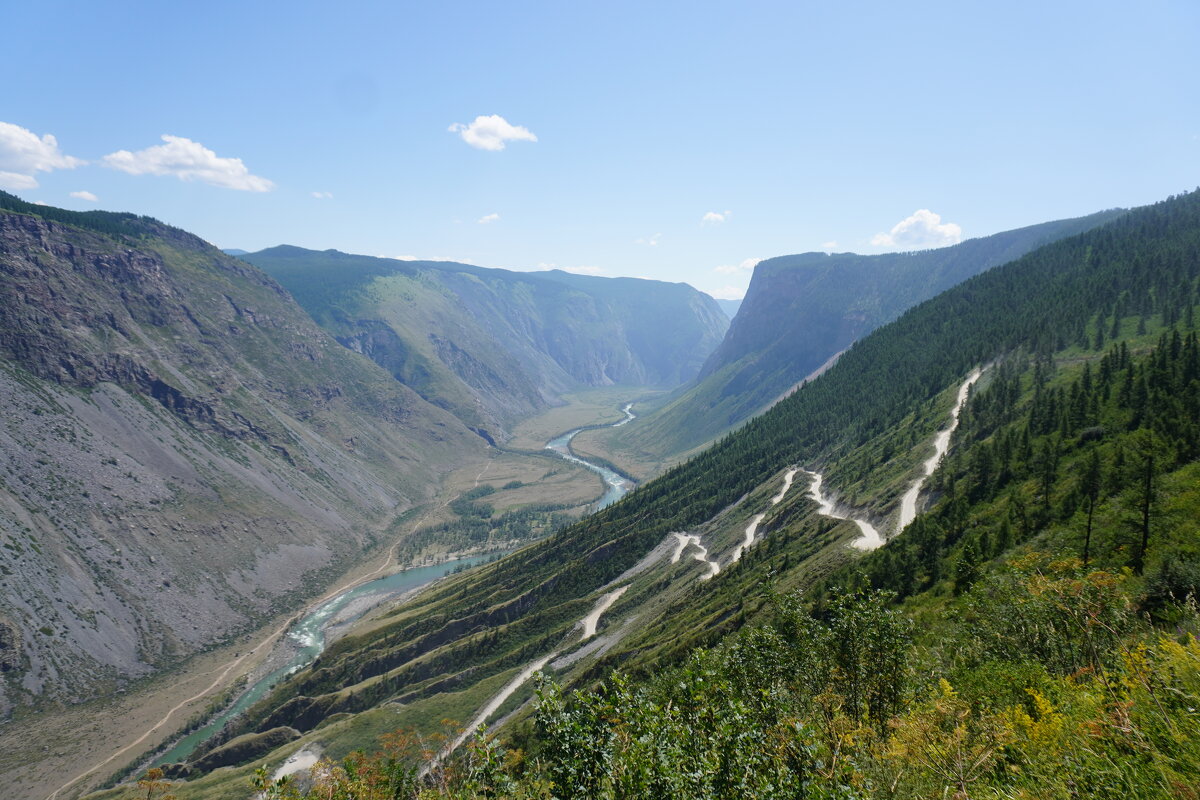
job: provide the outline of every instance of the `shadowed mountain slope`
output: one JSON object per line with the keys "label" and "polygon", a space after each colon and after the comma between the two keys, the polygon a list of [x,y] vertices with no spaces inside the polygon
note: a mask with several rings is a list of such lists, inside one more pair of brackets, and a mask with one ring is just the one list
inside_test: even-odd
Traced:
{"label": "shadowed mountain slope", "polygon": [[446,262],[402,261],[281,246],[242,256],[280,280],[317,321],[347,347],[368,356],[427,399],[452,411],[470,426],[501,438],[512,422],[557,401],[561,394],[584,387],[622,385],[674,387],[693,378],[729,324],[714,300],[686,285],[626,278],[602,278],[561,272],[517,272]]}
{"label": "shadowed mountain slope", "polygon": [[356,559],[400,513],[431,498],[443,473],[464,459],[482,458],[485,444],[449,413],[428,403],[369,360],[344,348],[315,324],[274,279],[189,234],[142,216],[38,207],[0,192],[0,402],[5,410],[0,435],[0,662],[0,713],[40,696],[74,702],[123,685],[295,605]]}
{"label": "shadowed mountain slope", "polygon": [[983,271],[1012,260],[1044,244],[1091,229],[1125,212],[1113,209],[1081,218],[1046,223],[966,241],[954,246],[928,251],[874,255],[811,253],[766,259],[757,265],[747,293],[722,343],[706,360],[695,383],[670,402],[631,425],[603,434],[616,448],[651,453],[660,460],[701,445],[765,409],[861,337],[915,305]]}

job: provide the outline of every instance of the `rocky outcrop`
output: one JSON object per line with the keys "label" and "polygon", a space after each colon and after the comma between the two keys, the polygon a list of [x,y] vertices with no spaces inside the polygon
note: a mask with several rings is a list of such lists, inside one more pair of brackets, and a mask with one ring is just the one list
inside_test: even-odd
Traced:
{"label": "rocky outcrop", "polygon": [[314,323],[274,279],[190,235],[146,218],[36,207],[0,192],[0,437],[0,705],[0,716],[14,703],[75,702],[115,689],[296,605],[323,580],[349,563],[395,515],[430,496],[441,474],[487,445],[455,417],[411,391],[370,360],[347,350]]}
{"label": "rocky outcrop", "polygon": [[[153,399],[197,429],[238,437],[250,436],[269,442],[270,434],[243,416],[225,411],[215,396],[203,397],[197,385],[185,387],[179,377],[169,380],[149,365],[158,353],[142,346],[144,330],[166,329],[194,344],[189,349],[196,366],[213,366],[198,345],[216,334],[197,317],[166,269],[162,255],[155,251],[116,247],[104,237],[31,216],[4,214],[0,220],[0,358],[38,377],[66,386],[89,389],[101,383],[114,383]],[[270,288],[269,278],[260,285]]]}
{"label": "rocky outcrop", "polygon": [[0,618],[0,672],[8,672],[16,670],[21,666],[21,645],[19,629],[12,623],[6,619]]}
{"label": "rocky outcrop", "polygon": [[767,259],[757,264],[749,289],[723,341],[707,358],[694,384],[671,404],[610,435],[625,447],[665,458],[703,444],[770,406],[798,383],[867,333],[899,316],[905,310],[985,270],[1017,258],[1042,245],[1089,230],[1124,213],[1116,209],[1076,219],[1051,222],[966,241],[958,245],[927,251],[875,255],[808,253]]}

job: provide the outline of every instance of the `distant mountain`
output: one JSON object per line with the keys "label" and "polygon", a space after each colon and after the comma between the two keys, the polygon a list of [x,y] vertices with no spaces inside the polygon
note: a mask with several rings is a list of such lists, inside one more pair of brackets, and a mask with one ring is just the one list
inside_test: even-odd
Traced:
{"label": "distant mountain", "polygon": [[235,256],[240,256],[245,255],[250,252],[242,249],[234,248],[227,248],[221,250],[228,255]]}
{"label": "distant mountain", "polygon": [[1050,222],[966,241],[954,246],[927,251],[873,255],[810,253],[766,259],[757,265],[747,294],[721,345],[706,360],[694,384],[668,404],[634,424],[607,433],[618,446],[655,454],[660,459],[701,445],[765,409],[868,332],[899,316],[903,311],[983,271],[1015,259],[1039,246],[1094,228],[1126,212],[1116,209],[1074,219]]}
{"label": "distant mountain", "polygon": [[557,271],[519,272],[448,262],[403,261],[348,254],[333,250],[315,251],[284,245],[243,256],[279,280],[323,327],[347,347],[368,356],[427,400],[448,409],[473,428],[500,438],[512,422],[557,401],[561,394],[583,387],[611,385],[676,386],[693,378],[725,332],[729,322],[712,298],[685,285],[626,278],[600,278]]}
{"label": "distant mountain", "polygon": [[290,608],[349,565],[399,513],[430,498],[444,472],[482,454],[487,446],[444,409],[434,406],[319,328],[274,279],[193,236],[143,216],[44,208],[0,192],[0,451],[5,456],[0,492],[0,716],[40,696],[69,703],[115,689]]}
{"label": "distant mountain", "polygon": [[727,299],[716,299],[718,305],[727,316],[732,320],[736,315],[744,299],[729,300]]}

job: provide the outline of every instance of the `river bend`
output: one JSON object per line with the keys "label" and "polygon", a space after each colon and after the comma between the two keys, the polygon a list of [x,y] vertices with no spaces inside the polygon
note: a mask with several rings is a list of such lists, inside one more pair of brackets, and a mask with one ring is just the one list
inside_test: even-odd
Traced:
{"label": "river bend", "polygon": [[590,462],[577,456],[571,451],[570,442],[578,434],[584,431],[605,427],[621,427],[637,417],[632,411],[633,402],[622,407],[625,417],[612,425],[586,426],[569,431],[549,441],[544,449],[550,450],[567,460],[580,465],[600,476],[604,481],[606,488],[605,492],[595,505],[597,510],[613,504],[634,488],[634,483],[607,467]]}

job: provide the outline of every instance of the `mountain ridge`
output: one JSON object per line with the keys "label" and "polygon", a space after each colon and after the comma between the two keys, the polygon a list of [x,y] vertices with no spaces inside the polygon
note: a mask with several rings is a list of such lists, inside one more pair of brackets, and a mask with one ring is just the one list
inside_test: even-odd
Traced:
{"label": "mountain ridge", "polygon": [[371,362],[347,351],[312,323],[277,282],[250,265],[221,253],[197,237],[145,217],[104,212],[67,212],[0,194],[0,393],[5,398],[4,447],[7,463],[1,487],[0,618],[19,635],[6,636],[0,714],[46,698],[72,702],[126,685],[291,605],[378,540],[395,516],[432,496],[441,475],[463,457],[482,457],[485,445],[454,418],[398,384]]}
{"label": "mountain ridge", "polygon": [[1042,223],[971,240],[934,250],[874,255],[814,252],[765,259],[756,265],[749,289],[723,341],[706,360],[693,385],[681,389],[673,399],[628,427],[591,438],[605,443],[605,457],[617,457],[622,449],[647,453],[660,461],[699,446],[759,413],[862,336],[920,302],[980,272],[1009,261],[1041,245],[1098,226],[1126,212],[1114,208],[1078,218]]}
{"label": "mountain ridge", "polygon": [[373,358],[403,383],[455,412],[467,425],[488,431],[497,440],[503,440],[513,420],[560,401],[561,395],[576,388],[614,384],[675,386],[694,375],[729,324],[713,300],[684,284],[578,275],[562,271],[522,272],[445,262],[401,261],[284,245],[243,256],[279,279],[318,322],[347,346]]}

